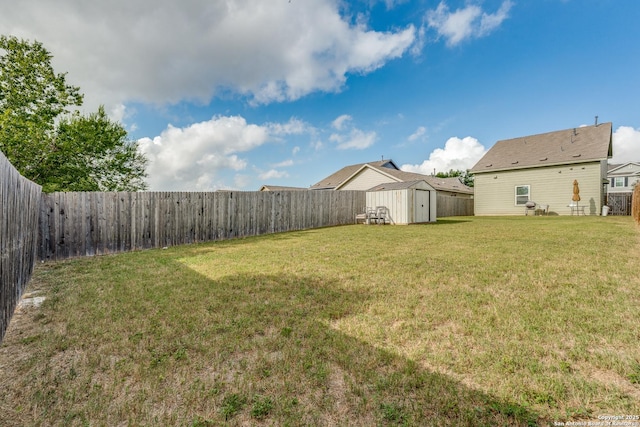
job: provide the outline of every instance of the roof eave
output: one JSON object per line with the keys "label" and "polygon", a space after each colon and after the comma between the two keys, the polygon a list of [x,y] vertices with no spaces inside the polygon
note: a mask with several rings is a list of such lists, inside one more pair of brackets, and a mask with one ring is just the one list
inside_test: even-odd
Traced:
{"label": "roof eave", "polygon": [[513,167],[497,168],[478,170],[470,169],[470,173],[474,174],[499,172],[508,171],[530,169],[534,169],[544,167],[552,167],[559,166],[580,164],[587,163],[592,163],[601,162],[607,160],[607,158],[595,158],[591,159],[585,159],[569,162],[559,162],[546,164],[530,165],[521,165]]}
{"label": "roof eave", "polygon": [[640,163],[636,162],[627,162],[616,167],[608,170],[608,173],[616,173],[616,171],[622,168],[632,165],[640,166]]}

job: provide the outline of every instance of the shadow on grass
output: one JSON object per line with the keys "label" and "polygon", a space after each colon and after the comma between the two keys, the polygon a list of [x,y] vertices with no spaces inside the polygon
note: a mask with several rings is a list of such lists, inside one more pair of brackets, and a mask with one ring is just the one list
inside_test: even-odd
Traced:
{"label": "shadow on grass", "polygon": [[473,222],[472,221],[472,219],[464,219],[453,217],[447,217],[443,218],[438,218],[436,223],[430,224],[424,224],[427,225],[448,225]]}
{"label": "shadow on grass", "polygon": [[[281,389],[273,389],[267,384],[258,387],[263,391],[272,390],[274,402],[285,403],[274,416],[278,423],[289,423],[295,419],[304,420],[303,424],[323,424],[328,420],[339,423],[349,420],[349,425],[391,424],[418,425],[535,425],[539,416],[524,408],[469,388],[441,374],[427,371],[412,361],[330,327],[331,321],[362,311],[371,297],[366,293],[346,289],[336,282],[316,277],[245,275],[227,277],[213,285],[237,294],[228,301],[225,310],[230,319],[240,319],[247,337],[263,335],[265,330],[271,330],[273,343],[265,347],[279,348],[283,358],[278,362],[284,369],[280,371],[267,362],[268,382],[283,382],[286,386]],[[294,399],[305,403],[292,419],[287,416],[286,403]],[[229,330],[225,333],[238,334],[240,330]]]}
{"label": "shadow on grass", "polygon": [[[468,387],[444,375],[423,369],[417,363],[330,327],[332,321],[361,312],[373,297],[366,291],[348,289],[333,279],[286,274],[280,275],[256,274],[229,275],[212,280],[163,253],[153,257],[143,253],[148,269],[139,270],[136,286],[112,284],[107,276],[99,279],[95,287],[78,287],[74,298],[60,293],[43,307],[43,325],[66,321],[65,334],[53,334],[50,340],[31,342],[10,337],[7,343],[44,356],[47,360],[29,361],[30,366],[18,366],[21,361],[0,360],[1,364],[23,373],[15,382],[0,381],[10,387],[25,387],[26,378],[34,382],[30,390],[5,390],[5,397],[20,396],[21,414],[10,411],[0,415],[3,426],[43,422],[54,425],[64,420],[69,423],[185,425],[204,426],[221,424],[242,425],[264,422],[279,425],[536,425],[539,416],[525,408]],[[101,269],[136,268],[124,264],[128,257],[95,258]],[[77,356],[72,363],[61,363],[63,354],[97,353],[107,361],[81,362],[85,358]],[[127,300],[133,305],[123,307]]]}

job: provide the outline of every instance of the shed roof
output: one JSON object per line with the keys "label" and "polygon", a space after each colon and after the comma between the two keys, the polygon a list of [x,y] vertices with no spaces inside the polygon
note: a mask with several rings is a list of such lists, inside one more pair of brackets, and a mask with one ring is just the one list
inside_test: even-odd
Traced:
{"label": "shed roof", "polygon": [[502,170],[509,170],[556,165],[581,163],[604,160],[612,156],[612,124],[609,122],[595,125],[568,129],[535,135],[499,141],[482,157],[470,171],[474,173],[492,172]]}
{"label": "shed roof", "polygon": [[426,189],[434,189],[426,180],[422,179],[421,180],[409,181],[395,182],[383,183],[375,186],[366,191],[375,191],[396,190],[400,190],[413,188],[420,187],[429,187]]}

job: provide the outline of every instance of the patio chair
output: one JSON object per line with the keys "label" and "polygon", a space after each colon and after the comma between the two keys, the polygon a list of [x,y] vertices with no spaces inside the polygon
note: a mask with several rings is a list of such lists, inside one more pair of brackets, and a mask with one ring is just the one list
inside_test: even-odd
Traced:
{"label": "patio chair", "polygon": [[376,220],[377,224],[383,224],[383,226],[386,222],[387,213],[387,209],[386,206],[377,206],[376,209]]}
{"label": "patio chair", "polygon": [[358,224],[360,220],[362,223],[366,223],[367,221],[368,216],[367,215],[367,210],[365,207],[362,212],[363,213],[356,214],[355,219],[355,223]]}
{"label": "patio chair", "polygon": [[540,215],[548,215],[549,211],[549,205],[547,204],[539,204],[537,205],[536,214],[540,211]]}
{"label": "patio chair", "polygon": [[371,221],[377,219],[377,212],[375,208],[371,207],[366,207],[365,210],[365,224],[371,224]]}
{"label": "patio chair", "polygon": [[365,215],[366,215],[365,223],[368,224],[374,223],[379,224],[384,224],[386,221],[386,206],[378,206],[374,208],[372,207],[367,207]]}

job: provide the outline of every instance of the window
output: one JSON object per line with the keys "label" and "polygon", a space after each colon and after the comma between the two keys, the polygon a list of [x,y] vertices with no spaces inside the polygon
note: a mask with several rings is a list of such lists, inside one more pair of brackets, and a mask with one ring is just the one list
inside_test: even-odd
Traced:
{"label": "window", "polygon": [[614,177],[616,178],[612,178],[612,187],[626,187],[627,182],[627,178],[625,177]]}
{"label": "window", "polygon": [[525,205],[530,199],[530,185],[521,185],[515,187],[515,205],[519,206],[521,205]]}

